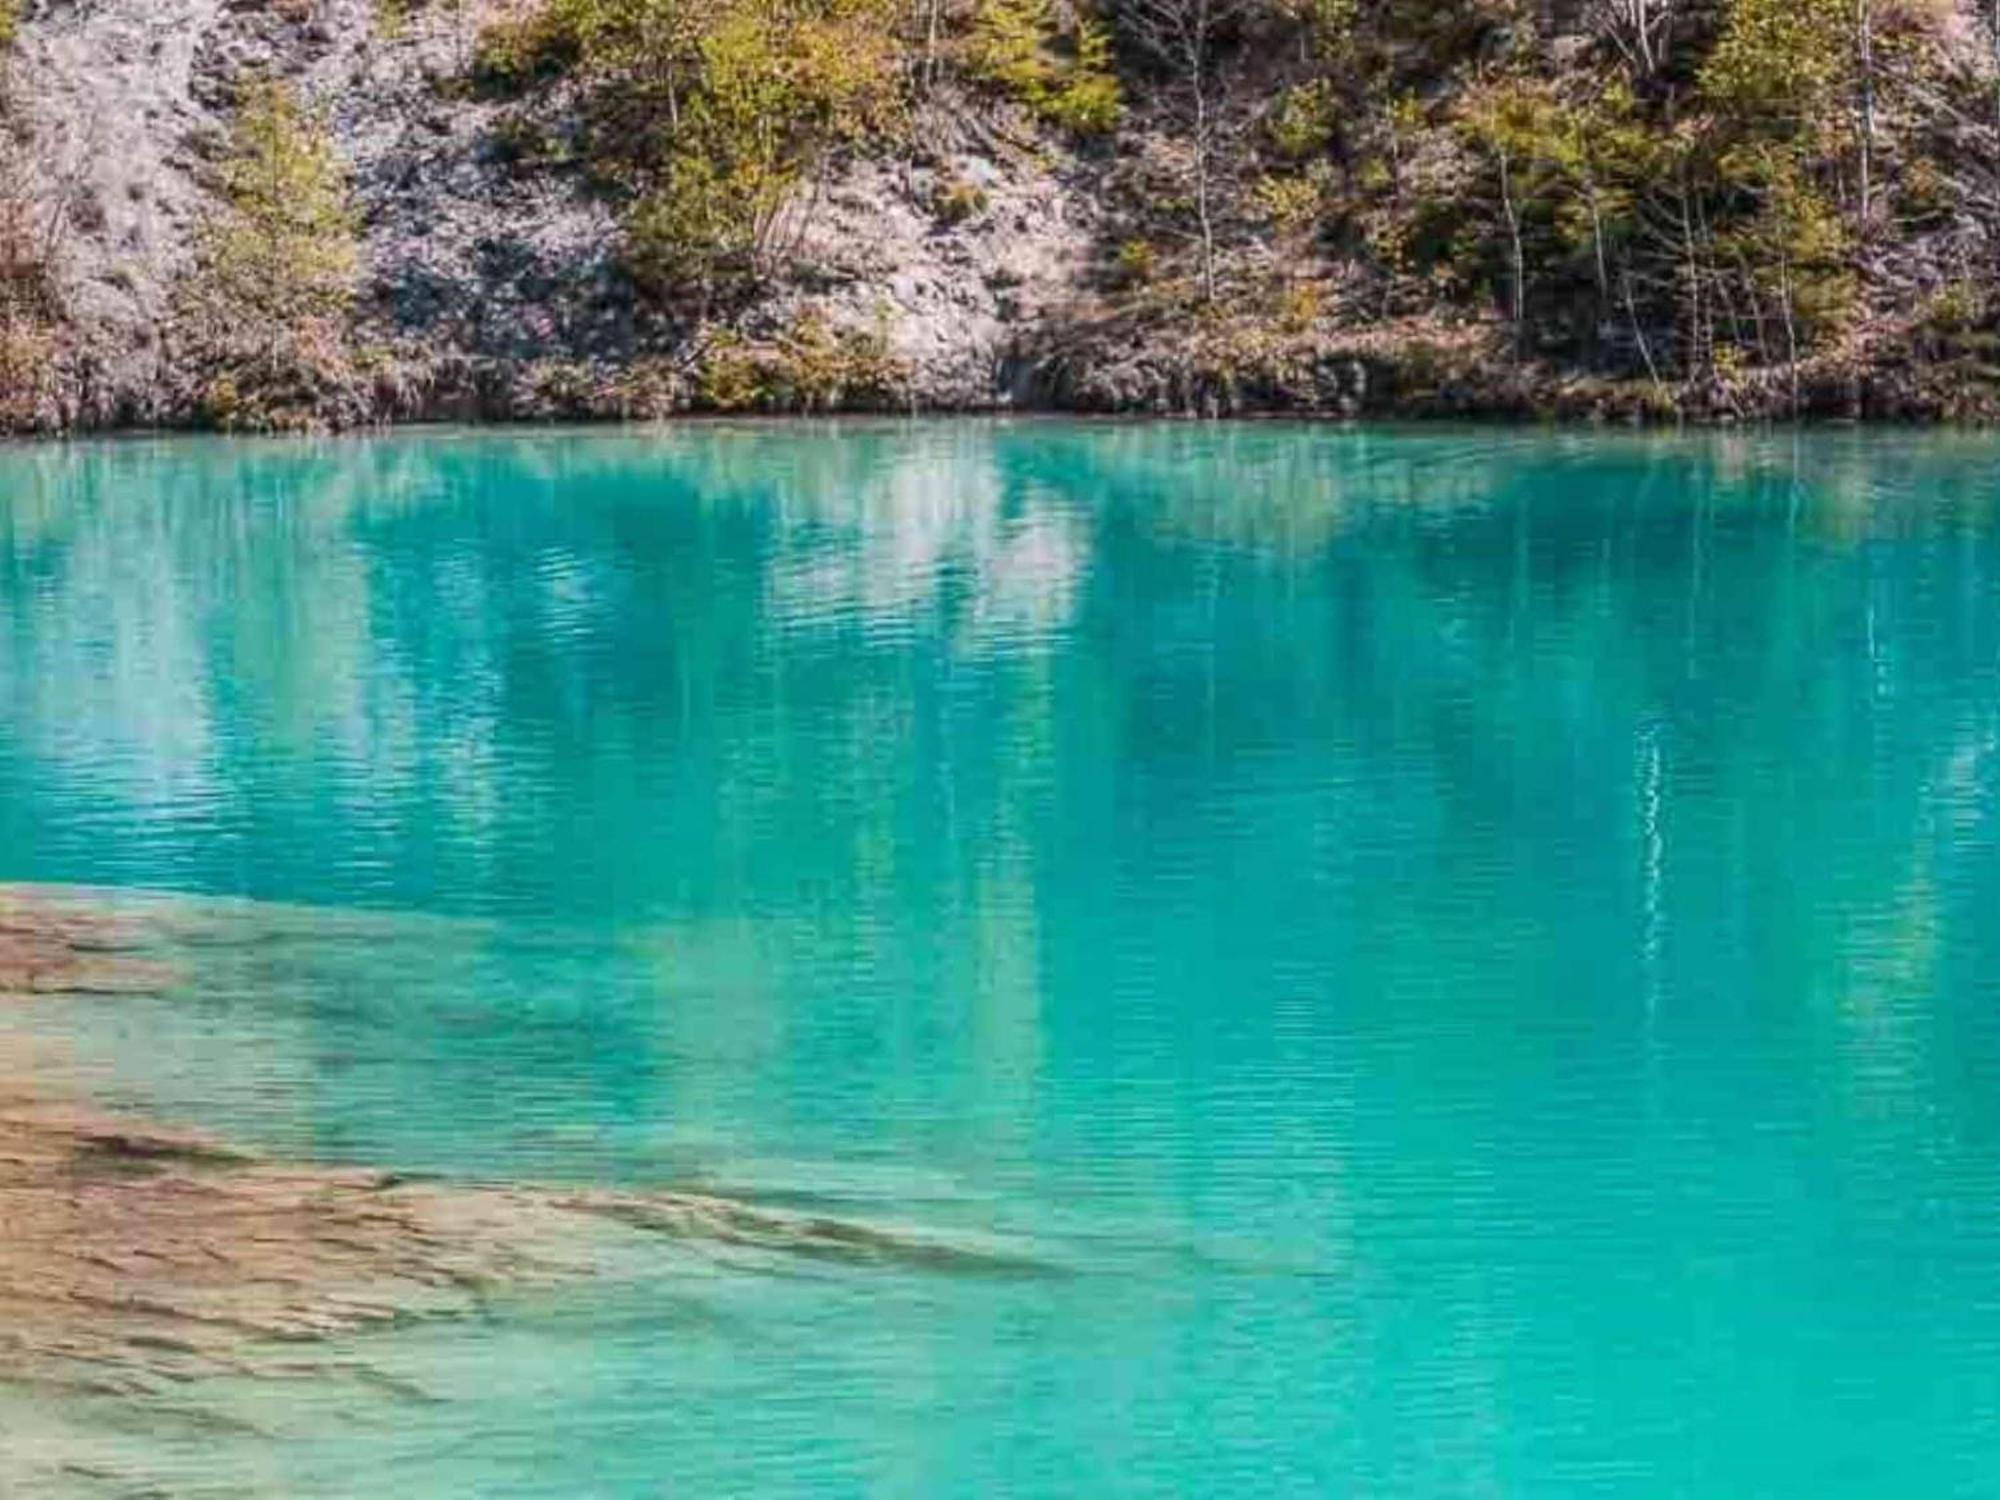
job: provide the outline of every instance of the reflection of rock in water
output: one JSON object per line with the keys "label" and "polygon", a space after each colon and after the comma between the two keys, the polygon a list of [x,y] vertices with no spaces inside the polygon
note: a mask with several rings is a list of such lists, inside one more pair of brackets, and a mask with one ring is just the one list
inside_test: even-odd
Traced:
{"label": "reflection of rock in water", "polygon": [[[417,1182],[378,1172],[266,1161],[190,1133],[51,1098],[33,1084],[0,1084],[0,1381],[33,1380],[82,1390],[141,1392],[191,1376],[250,1371],[271,1347],[423,1318],[477,1313],[494,1289],[603,1276],[628,1278],[668,1269],[667,1255],[691,1253],[742,1263],[796,1257],[990,1272],[1031,1269],[1005,1254],[696,1194]],[[66,898],[39,903],[33,893],[0,892],[0,994],[134,991],[161,983],[169,972],[149,956],[145,922]]]}

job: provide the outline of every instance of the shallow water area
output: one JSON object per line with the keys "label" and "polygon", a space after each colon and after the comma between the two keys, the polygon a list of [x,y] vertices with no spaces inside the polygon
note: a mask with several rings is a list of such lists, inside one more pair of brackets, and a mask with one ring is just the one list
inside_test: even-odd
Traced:
{"label": "shallow water area", "polygon": [[[2000,440],[1936,434],[1837,432],[1672,436],[1484,430],[912,422],[690,425],[626,433],[440,433],[333,443],[142,441],[0,450],[0,899],[142,926],[143,943],[95,940],[71,970],[0,958],[0,1088],[193,1132],[287,1172],[392,1175],[420,1226],[550,1223],[583,1268],[480,1279],[479,1297],[295,1339],[250,1335],[192,1378],[0,1384],[0,1493],[484,1494],[1975,1494],[2000,1464]],[[767,1228],[661,1238],[630,1205],[691,1192]]]}

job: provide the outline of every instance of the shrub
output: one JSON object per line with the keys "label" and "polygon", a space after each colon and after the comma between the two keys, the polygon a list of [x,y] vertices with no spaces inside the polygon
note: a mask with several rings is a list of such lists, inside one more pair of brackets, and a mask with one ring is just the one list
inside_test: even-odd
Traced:
{"label": "shrub", "polygon": [[989,205],[989,195],[982,186],[957,178],[948,178],[938,184],[932,198],[933,211],[940,220],[949,225],[960,224],[984,212]]}
{"label": "shrub", "polygon": [[585,119],[581,150],[596,180],[623,200],[627,264],[641,284],[659,293],[710,293],[767,276],[783,261],[800,225],[801,189],[836,152],[893,128],[903,76],[896,27],[899,0],[544,0],[528,12],[488,27],[476,47],[475,74],[487,87],[521,94],[561,77],[577,85]]}
{"label": "shrub", "polygon": [[1261,217],[1280,234],[1293,235],[1309,231],[1316,224],[1323,197],[1323,184],[1317,177],[1308,175],[1283,175],[1271,174],[1258,179],[1252,190],[1252,198]]}
{"label": "shrub", "polygon": [[17,305],[11,295],[0,309],[0,430],[15,432],[43,430],[61,425],[58,403],[57,375],[60,343],[54,318],[35,305]]}
{"label": "shrub", "polygon": [[1132,289],[1147,285],[1157,278],[1159,267],[1158,249],[1149,241],[1141,238],[1128,238],[1120,243],[1114,253],[1111,270],[1114,283],[1123,288]]}
{"label": "shrub", "polygon": [[1287,334],[1298,335],[1309,331],[1320,319],[1324,307],[1319,287],[1311,281],[1293,280],[1283,285],[1276,300],[1275,319],[1278,328]]}
{"label": "shrub", "polygon": [[904,362],[892,353],[881,330],[834,326],[819,309],[807,309],[775,336],[756,343],[731,330],[714,335],[706,346],[694,385],[699,405],[721,413],[759,410],[809,412],[899,405],[906,399],[909,375]]}
{"label": "shrub", "polygon": [[697,373],[695,393],[698,403],[708,409],[725,413],[751,410],[759,404],[764,393],[759,360],[742,336],[733,332],[724,332],[713,337],[703,352]]}
{"label": "shrub", "polygon": [[1919,311],[1918,324],[1921,331],[1946,338],[1958,337],[1976,328],[1986,319],[1987,303],[1981,288],[1966,279],[1958,279],[1940,287],[1926,298]]}
{"label": "shrub", "polygon": [[1104,134],[1117,126],[1123,111],[1121,88],[1113,71],[1109,31],[1087,16],[1080,16],[1067,36],[1057,25],[1053,0],[979,0],[963,50],[965,70],[974,78],[992,85],[1053,125],[1084,135]]}
{"label": "shrub", "polygon": [[1041,112],[1051,122],[1080,136],[1106,135],[1116,128],[1123,116],[1122,89],[1112,67],[1110,32],[1087,17],[1080,18],[1072,37],[1073,60],[1063,69],[1059,84],[1041,105]]}
{"label": "shrub", "polygon": [[476,36],[470,65],[473,81],[488,92],[516,96],[559,75],[578,60],[582,35],[578,24],[577,7],[568,3],[549,3],[521,15],[491,22]]}
{"label": "shrub", "polygon": [[1264,127],[1274,149],[1286,159],[1300,160],[1324,151],[1333,139],[1336,101],[1330,80],[1314,79],[1283,91]]}

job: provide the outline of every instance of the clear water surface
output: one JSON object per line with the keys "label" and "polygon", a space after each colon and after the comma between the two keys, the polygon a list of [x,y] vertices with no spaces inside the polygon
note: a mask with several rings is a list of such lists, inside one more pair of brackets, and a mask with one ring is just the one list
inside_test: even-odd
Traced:
{"label": "clear water surface", "polygon": [[604,1495],[1958,1496],[2000,1492],[2000,440],[1912,434],[1620,435],[1020,423],[681,427],[629,434],[442,434],[322,444],[150,441],[0,451],[0,877],[252,899],[291,914],[292,958],[199,976],[164,1003],[90,1001],[62,1020],[115,1095],[297,1154],[492,1179],[682,1184],[1031,1247],[1036,1275],[822,1264],[518,1297],[478,1322],[413,1327],[356,1341],[392,1381],[39,1405],[59,1436],[178,1493]]}

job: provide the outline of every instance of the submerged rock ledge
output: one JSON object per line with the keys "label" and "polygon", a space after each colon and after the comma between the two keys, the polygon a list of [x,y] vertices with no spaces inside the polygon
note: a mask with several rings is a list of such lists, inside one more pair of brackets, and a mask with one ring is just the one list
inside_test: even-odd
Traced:
{"label": "submerged rock ledge", "polygon": [[[255,1373],[260,1355],[285,1347],[417,1319],[481,1314],[495,1291],[603,1277],[631,1279],[667,1273],[690,1255],[750,1265],[794,1257],[982,1272],[1031,1271],[1033,1263],[1009,1252],[693,1193],[414,1180],[389,1172],[265,1159],[198,1132],[101,1109],[9,1067],[0,1051],[0,1380],[132,1395],[204,1374]],[[151,951],[147,917],[94,906],[76,893],[0,888],[0,1004],[46,1004],[64,994],[144,993],[172,982],[177,971]]]}

